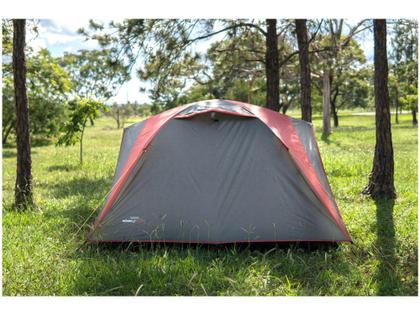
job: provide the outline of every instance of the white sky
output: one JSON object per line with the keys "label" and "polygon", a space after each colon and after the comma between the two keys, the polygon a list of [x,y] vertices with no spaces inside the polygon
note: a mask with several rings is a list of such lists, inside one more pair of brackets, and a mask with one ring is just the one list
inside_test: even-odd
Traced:
{"label": "white sky", "polygon": [[[98,44],[92,40],[86,41],[85,38],[77,33],[79,28],[88,26],[88,19],[68,18],[69,19],[51,20],[38,20],[38,36],[28,36],[29,45],[35,49],[46,48],[56,57],[62,56],[66,52],[76,52],[81,49],[94,49],[99,48]],[[149,98],[147,92],[139,92],[140,87],[147,87],[147,83],[140,82],[135,72],[135,66],[131,75],[131,80],[123,85],[119,90],[116,96],[111,99],[111,102],[115,101],[119,103],[123,103],[127,101],[136,101],[141,103],[148,102]],[[370,34],[366,34],[360,42],[364,50],[368,60],[372,61],[373,42]],[[197,50],[203,52],[207,50],[211,43],[222,38],[224,35],[220,35],[195,45]]]}

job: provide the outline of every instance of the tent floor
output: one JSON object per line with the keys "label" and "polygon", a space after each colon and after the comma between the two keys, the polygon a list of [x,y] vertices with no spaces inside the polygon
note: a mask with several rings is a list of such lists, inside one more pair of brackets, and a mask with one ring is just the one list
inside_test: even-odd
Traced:
{"label": "tent floor", "polygon": [[191,243],[193,244],[185,243],[182,244],[178,243],[166,243],[162,242],[158,243],[137,243],[131,242],[109,243],[92,243],[86,245],[93,247],[93,246],[108,250],[115,250],[134,251],[149,250],[161,248],[182,250],[191,248],[195,250],[199,249],[220,250],[234,250],[243,251],[245,250],[265,252],[269,251],[275,248],[279,250],[301,250],[310,252],[319,250],[324,251],[337,249],[340,247],[340,243],[336,242],[294,242],[252,243],[238,243],[216,244],[203,244]]}

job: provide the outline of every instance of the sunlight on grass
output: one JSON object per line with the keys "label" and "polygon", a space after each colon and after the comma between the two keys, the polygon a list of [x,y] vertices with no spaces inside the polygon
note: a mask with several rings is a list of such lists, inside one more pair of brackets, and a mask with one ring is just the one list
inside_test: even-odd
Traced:
{"label": "sunlight on grass", "polygon": [[[3,156],[3,294],[8,295],[417,295],[417,129],[412,127],[409,115],[400,116],[400,125],[392,125],[395,157],[395,182],[398,198],[394,204],[373,201],[360,195],[371,169],[375,139],[374,116],[353,116],[349,115],[341,116],[340,125],[327,140],[320,140],[321,120],[317,117],[314,122],[325,168],[342,215],[355,244],[345,244],[336,249],[305,250],[296,248],[278,248],[273,251],[250,248],[222,247],[218,248],[179,246],[81,246],[88,231],[88,225],[81,226],[97,207],[110,188],[119,148],[122,130],[117,130],[113,121],[104,117],[87,130],[85,144],[85,165],[78,166],[78,147],[62,148],[51,144],[33,147],[33,165],[35,200],[39,211],[16,213],[12,208],[16,156],[14,148],[4,148]],[[89,220],[90,225],[96,213]]]}

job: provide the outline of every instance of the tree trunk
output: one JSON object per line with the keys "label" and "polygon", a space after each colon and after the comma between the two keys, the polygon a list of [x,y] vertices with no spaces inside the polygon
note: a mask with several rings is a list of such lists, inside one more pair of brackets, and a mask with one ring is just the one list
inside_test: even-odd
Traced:
{"label": "tree trunk", "polygon": [[324,137],[328,136],[331,132],[331,118],[330,111],[331,107],[330,100],[331,93],[330,84],[330,77],[329,72],[328,70],[324,70],[323,77],[323,130],[322,134]]}
{"label": "tree trunk", "polygon": [[79,145],[80,145],[79,155],[79,159],[81,166],[83,163],[83,139],[84,135],[85,127],[87,121],[85,120],[83,124],[82,130],[81,132],[80,141]]}
{"label": "tree trunk", "polygon": [[334,128],[337,128],[339,125],[338,115],[335,101],[331,101],[331,111],[333,115],[333,118]]}
{"label": "tree trunk", "polygon": [[16,134],[17,156],[17,168],[15,188],[15,207],[21,209],[33,203],[32,190],[31,155],[29,128],[29,118],[28,101],[26,87],[26,77],[25,42],[25,24],[26,22],[23,18],[18,20],[13,20],[13,66],[14,82],[16,113]]}
{"label": "tree trunk", "polygon": [[412,124],[415,126],[418,124],[416,112],[416,109],[412,109]]}
{"label": "tree trunk", "polygon": [[281,107],[282,114],[286,114],[288,109],[290,105],[289,103],[283,103]]}
{"label": "tree trunk", "polygon": [[363,191],[364,194],[368,194],[375,198],[383,197],[393,199],[396,197],[394,183],[394,169],[393,150],[390,117],[389,95],[388,86],[388,68],[386,38],[386,20],[382,19],[378,20],[374,20],[374,64],[375,68],[374,81],[374,87],[376,114],[375,118],[376,122],[376,143],[372,171],[369,177],[369,182],[367,186]]}
{"label": "tree trunk", "polygon": [[11,131],[12,131],[13,127],[16,123],[15,121],[10,121],[6,127],[5,125],[2,135],[2,144],[5,145],[9,136]]}
{"label": "tree trunk", "polygon": [[252,92],[254,81],[255,80],[254,76],[254,74],[248,82],[247,98],[247,102],[250,104],[252,104]]}
{"label": "tree trunk", "polygon": [[398,124],[399,124],[398,113],[399,97],[399,93],[398,88],[396,88],[395,105],[395,111],[396,109],[395,116],[395,123]]}
{"label": "tree trunk", "polygon": [[117,125],[117,129],[120,129],[120,110],[121,109],[117,108],[117,119],[116,117]]}
{"label": "tree trunk", "polygon": [[277,29],[277,19],[267,19],[266,21],[267,25],[266,42],[265,68],[266,70],[266,85],[267,89],[266,93],[266,102],[268,108],[275,111],[279,111],[280,107],[279,100],[279,58],[278,46]]}
{"label": "tree trunk", "polygon": [[[336,86],[333,93],[332,92],[333,96],[330,96],[331,107],[331,111],[333,115],[334,128],[336,128],[339,126],[338,111],[336,104],[337,102],[337,98],[339,94],[339,88]],[[330,88],[332,85],[332,77],[330,74]]]}
{"label": "tree trunk", "polygon": [[297,37],[299,52],[300,78],[301,109],[301,116],[303,120],[310,122],[312,121],[311,94],[311,76],[309,59],[308,46],[308,34],[305,19],[296,19],[295,24]]}

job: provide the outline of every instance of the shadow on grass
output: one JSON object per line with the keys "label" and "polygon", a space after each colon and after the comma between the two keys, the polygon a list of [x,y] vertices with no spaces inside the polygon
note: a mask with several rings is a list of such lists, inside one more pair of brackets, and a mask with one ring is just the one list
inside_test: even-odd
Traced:
{"label": "shadow on grass", "polygon": [[360,126],[341,126],[335,129],[335,130],[339,130],[343,132],[349,133],[350,132],[358,132],[371,131],[375,131],[376,129],[374,125],[372,127]]}
{"label": "shadow on grass", "polygon": [[2,154],[3,158],[13,158],[17,156],[17,154],[15,150],[9,150],[3,149],[3,153]]}
{"label": "shadow on grass", "polygon": [[41,147],[48,146],[52,144],[54,144],[53,143],[52,139],[41,137],[33,137],[31,140],[31,146],[34,147]]}
{"label": "shadow on grass", "polygon": [[341,147],[341,143],[337,141],[331,140],[331,137],[332,133],[328,134],[329,135],[325,134],[322,134],[321,136],[321,140],[328,145],[333,144],[337,146],[337,147]]}
{"label": "shadow on grass", "polygon": [[66,172],[78,170],[82,168],[83,167],[79,164],[65,164],[61,165],[53,165],[48,167],[47,170],[51,172],[56,171],[66,171]]}
{"label": "shadow on grass", "polygon": [[82,247],[79,252],[72,253],[79,262],[77,279],[73,284],[72,293],[80,295],[148,295],[159,296],[192,295],[267,295],[277,291],[277,295],[296,294],[302,295],[334,294],[334,288],[329,291],[331,278],[344,278],[350,273],[349,264],[340,253],[338,246],[313,245],[292,243],[279,245],[261,244],[248,246],[235,244],[224,245],[154,244],[126,244],[92,244]]}
{"label": "shadow on grass", "polygon": [[395,229],[393,216],[394,200],[380,199],[375,201],[376,205],[377,229],[377,238],[376,245],[378,249],[380,264],[377,273],[378,288],[377,295],[394,295],[398,294],[401,284],[396,268],[397,268],[396,248]]}
{"label": "shadow on grass", "polygon": [[[95,178],[79,177],[64,181],[60,181],[56,183],[47,185],[47,189],[51,192],[51,196],[57,199],[62,199],[62,203],[57,203],[55,211],[49,211],[45,213],[45,217],[53,217],[60,216],[70,223],[62,228],[63,239],[74,238],[80,241],[85,240],[89,229],[89,225],[93,222],[96,217],[104,199],[111,185],[111,181],[109,181],[104,178]],[[71,199],[71,205],[62,206],[66,203],[66,199]]]}
{"label": "shadow on grass", "polygon": [[331,143],[330,136],[332,134],[324,134],[324,132],[321,136],[321,140],[326,143],[329,144]]}
{"label": "shadow on grass", "polygon": [[[15,158],[17,155],[17,153],[15,149],[9,150],[11,149],[3,149],[2,156],[4,158]],[[33,150],[31,150],[31,155],[33,155],[37,154],[37,151]]]}
{"label": "shadow on grass", "polygon": [[52,184],[48,184],[48,188],[51,192],[54,197],[59,199],[66,198],[73,196],[79,195],[83,197],[87,197],[90,199],[94,199],[98,200],[103,198],[110,187],[111,181],[104,178],[103,177],[99,178],[77,177],[78,178],[73,178],[67,181],[59,181]]}
{"label": "shadow on grass", "polygon": [[[30,138],[31,147],[41,147],[48,146],[52,144],[53,144],[53,140],[50,138],[48,138],[40,136],[35,136]],[[3,144],[3,148],[16,148],[16,144],[15,142],[16,140],[14,138]]]}

